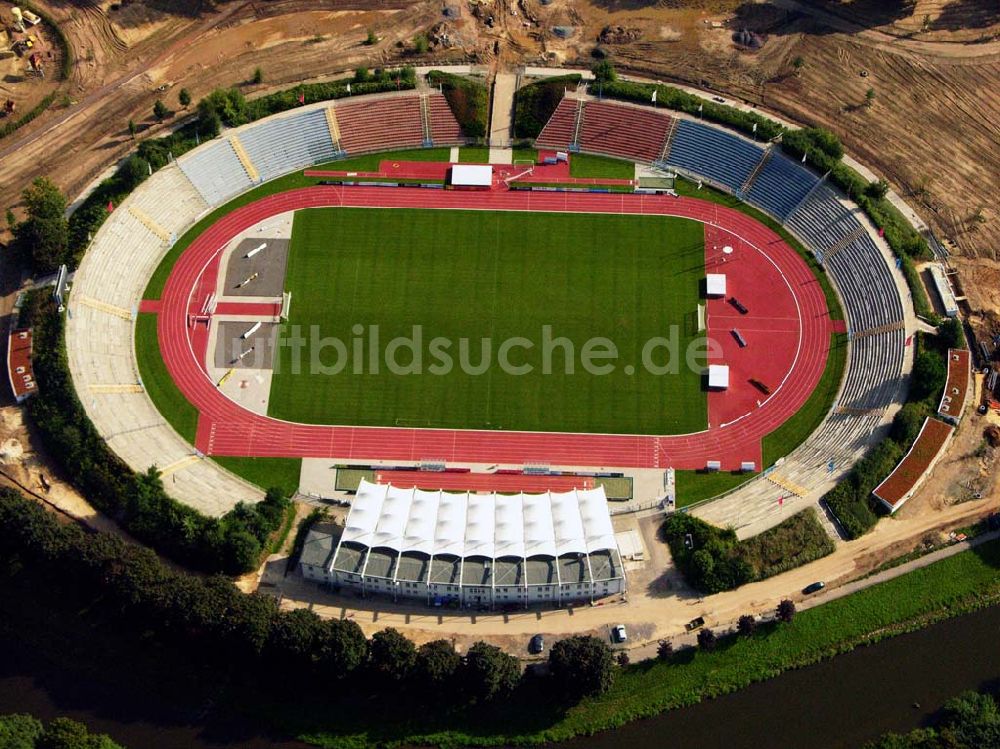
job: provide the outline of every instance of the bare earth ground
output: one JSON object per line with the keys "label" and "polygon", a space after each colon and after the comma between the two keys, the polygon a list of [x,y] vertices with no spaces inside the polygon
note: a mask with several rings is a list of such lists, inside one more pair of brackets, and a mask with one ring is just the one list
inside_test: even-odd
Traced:
{"label": "bare earth ground", "polygon": [[[0,208],[17,205],[20,191],[35,175],[50,175],[72,198],[106,167],[131,149],[126,123],[133,118],[148,136],[170,126],[154,124],[150,112],[157,97],[176,109],[178,90],[187,87],[195,101],[214,87],[244,82],[258,66],[265,72],[263,87],[243,86],[248,95],[365,66],[372,68],[399,62],[478,61],[496,70],[524,63],[588,64],[599,33],[609,23],[639,30],[636,42],[606,46],[621,69],[727,92],[794,120],[826,126],[838,133],[854,155],[884,176],[956,250],[955,262],[972,312],[1000,320],[1000,218],[995,197],[1000,180],[1000,12],[994,0],[919,0],[891,18],[875,0],[856,0],[849,8],[831,0],[774,0],[773,4],[746,4],[730,0],[663,1],[617,0],[495,0],[477,11],[465,0],[453,0],[460,17],[445,20],[440,2],[399,0],[235,0],[195,13],[196,0],[166,4],[138,0],[118,11],[107,0],[38,0],[69,36],[77,61],[68,88],[73,103],[55,108],[0,143]],[[601,631],[621,619],[630,623],[636,641],[673,633],[694,616],[705,615],[710,624],[730,622],[743,613],[767,609],[817,578],[833,582],[857,578],[944,528],[959,527],[999,504],[994,454],[976,456],[983,422],[970,415],[948,454],[919,493],[897,516],[858,541],[840,544],[834,554],[801,570],[703,600],[689,593],[675,576],[657,574],[670,566],[664,548],[650,543],[652,520],[642,525],[652,561],[633,575],[630,602],[575,610],[480,616],[409,612],[387,604],[336,599],[294,577],[274,579],[281,559],[267,566],[263,589],[277,585],[286,606],[311,605],[326,615],[355,617],[369,631],[392,623],[425,640],[453,629],[468,640],[490,634],[517,650],[533,632]],[[38,466],[46,464],[11,408],[3,410],[0,437],[17,439],[24,452],[3,468],[36,492]],[[67,488],[56,483],[48,492],[94,523],[107,524]],[[756,52],[740,51],[731,40],[733,30],[744,26],[760,34],[765,44]],[[414,34],[429,32],[432,53],[420,58],[410,55]],[[970,481],[986,486],[985,500],[958,502]],[[554,24],[573,27],[567,40],[552,34]],[[862,106],[868,86],[877,91],[873,107]],[[374,47],[363,44],[369,28],[380,38]],[[790,64],[797,55],[806,61],[798,75]],[[10,272],[1,313],[9,310]],[[438,42],[447,32],[451,47]]]}

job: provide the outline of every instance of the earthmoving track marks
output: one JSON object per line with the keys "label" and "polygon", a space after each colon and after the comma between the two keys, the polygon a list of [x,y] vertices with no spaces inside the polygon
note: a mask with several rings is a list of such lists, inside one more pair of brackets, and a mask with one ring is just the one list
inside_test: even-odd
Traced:
{"label": "earthmoving track marks", "polygon": [[123,54],[129,50],[129,46],[118,34],[114,26],[99,5],[88,3],[77,7],[92,19],[95,28],[107,47],[119,54]]}

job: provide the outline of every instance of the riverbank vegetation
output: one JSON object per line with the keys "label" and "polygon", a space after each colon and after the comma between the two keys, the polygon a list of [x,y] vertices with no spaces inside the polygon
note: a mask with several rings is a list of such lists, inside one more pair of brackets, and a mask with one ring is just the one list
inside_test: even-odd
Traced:
{"label": "riverbank vegetation", "polygon": [[714,593],[735,588],[746,583],[764,579],[831,554],[835,546],[819,522],[814,508],[808,508],[758,535],[740,542],[733,530],[719,528],[686,513],[674,513],[664,522],[661,531],[670,548],[673,560],[689,584],[701,592]]}
{"label": "riverbank vegetation", "polygon": [[[62,525],[34,504],[6,490],[0,496],[0,632],[16,632],[29,646],[116,685],[156,692],[184,705],[212,704],[329,748],[368,745],[492,745],[533,744],[585,735],[731,691],[868,643],[1000,601],[1000,542],[994,541],[896,579],[797,614],[792,623],[762,622],[750,636],[721,636],[711,651],[684,649],[661,659],[617,667],[607,691],[575,701],[554,700],[553,679],[530,674],[501,699],[470,699],[509,683],[507,662],[492,648],[482,647],[475,671],[460,669],[447,644],[426,648],[423,663],[390,635],[386,650],[400,654],[380,661],[410,664],[414,676],[401,679],[372,678],[367,659],[369,645],[353,620],[322,620],[309,610],[278,614],[273,598],[242,594],[225,578],[200,578],[169,570],[150,552],[103,533],[86,534],[73,525]],[[594,651],[592,684],[604,687],[605,655]],[[481,682],[454,681],[448,673],[490,677]],[[373,722],[371,704],[393,704]],[[446,674],[444,681],[412,681],[432,672]],[[274,684],[289,684],[288,690],[274,690]]]}
{"label": "riverbank vegetation", "polygon": [[907,734],[890,733],[877,740],[866,745],[864,749],[985,749],[989,747],[1000,747],[1000,707],[992,695],[968,691],[946,702],[931,726],[914,730]]}
{"label": "riverbank vegetation", "polygon": [[29,715],[23,714],[0,715],[0,746],[4,749],[123,749],[120,745],[111,740],[107,735],[90,733],[85,725],[71,719],[60,717],[45,723]]}

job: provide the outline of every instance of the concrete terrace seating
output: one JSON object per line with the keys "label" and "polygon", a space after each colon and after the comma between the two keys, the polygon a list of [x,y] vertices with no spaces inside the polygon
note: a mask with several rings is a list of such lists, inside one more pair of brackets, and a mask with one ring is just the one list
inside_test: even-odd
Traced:
{"label": "concrete terrace seating", "polygon": [[578,104],[577,99],[563,98],[559,103],[555,111],[543,128],[536,140],[537,147],[561,150],[566,150],[573,142]]}
{"label": "concrete terrace seating", "polygon": [[784,220],[788,215],[810,191],[819,179],[813,172],[776,152],[769,158],[754,181],[747,195],[748,200],[780,220]]}
{"label": "concrete terrace seating", "polygon": [[137,191],[127,207],[139,210],[171,235],[178,236],[199,216],[207,210],[208,204],[181,170],[174,165],[158,171],[154,176],[163,187],[163,192],[169,195],[169,199],[164,199],[163,193],[144,190]]}
{"label": "concrete terrace seating", "polygon": [[251,161],[258,171],[262,180],[269,180],[293,170],[333,160],[339,155],[331,139],[325,112],[321,108],[261,121],[238,133],[239,138]]}
{"label": "concrete terrace seating", "polygon": [[[109,216],[101,227],[75,275],[66,324],[67,357],[77,393],[96,429],[133,470],[143,471],[154,464],[162,468],[190,459],[194,451],[165,421],[144,391],[135,387],[140,380],[132,347],[133,316],[147,281],[169,246],[134,215],[135,207],[167,231],[179,234],[208,207],[178,165],[169,165],[153,174]],[[237,501],[256,502],[262,493],[207,461],[198,460],[173,473],[167,485],[172,495],[208,514],[219,515],[231,509]]]}
{"label": "concrete terrace seating", "polygon": [[341,133],[341,146],[348,155],[397,148],[420,148],[423,144],[423,129],[420,99],[419,95],[389,97],[371,100],[359,98],[334,105]]}
{"label": "concrete terrace seating", "polygon": [[439,93],[432,93],[429,97],[428,102],[431,138],[434,145],[460,144],[466,142],[461,127],[455,117],[445,97]]}
{"label": "concrete terrace seating", "polygon": [[666,163],[677,168],[706,178],[722,185],[737,193],[760,160],[763,151],[761,147],[720,129],[683,119],[678,122]]}
{"label": "concrete terrace seating", "polygon": [[581,150],[650,163],[660,158],[671,122],[670,116],[655,110],[600,101],[588,101],[584,107],[579,146]]}
{"label": "concrete terrace seating", "polygon": [[215,205],[251,187],[253,183],[228,140],[221,138],[193,151],[177,160],[178,165],[209,205]]}
{"label": "concrete terrace seating", "polygon": [[836,192],[829,185],[824,184],[817,187],[809,198],[787,219],[787,226],[804,240],[814,251],[822,253],[861,228],[861,224],[852,214],[850,209],[841,202]]}

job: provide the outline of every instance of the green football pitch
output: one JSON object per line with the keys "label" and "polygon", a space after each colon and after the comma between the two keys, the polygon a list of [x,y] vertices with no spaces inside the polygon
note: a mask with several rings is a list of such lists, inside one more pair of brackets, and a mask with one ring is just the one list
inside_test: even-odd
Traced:
{"label": "green football pitch", "polygon": [[[697,313],[704,270],[703,228],[700,223],[676,218],[614,215],[433,210],[324,208],[299,211],[295,215],[285,283],[292,300],[271,386],[269,415],[299,423],[642,434],[693,433],[707,428],[707,406],[699,372],[685,365],[685,352],[698,335]],[[415,342],[414,325],[422,339],[413,345],[391,341],[401,336]],[[670,361],[678,364],[676,373],[656,372]],[[617,349],[615,358],[601,358],[611,343]],[[390,371],[387,358],[411,372]],[[500,365],[501,346],[507,341],[505,363]],[[663,344],[674,337],[676,348]]]}

